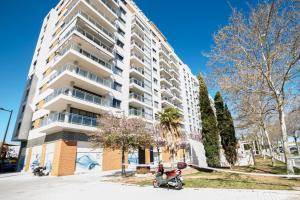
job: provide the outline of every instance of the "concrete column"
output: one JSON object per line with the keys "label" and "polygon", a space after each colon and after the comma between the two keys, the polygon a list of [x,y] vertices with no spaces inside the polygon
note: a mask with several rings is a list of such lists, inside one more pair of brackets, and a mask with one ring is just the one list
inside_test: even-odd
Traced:
{"label": "concrete column", "polygon": [[27,172],[29,170],[31,157],[32,153],[32,148],[30,148],[32,147],[28,148],[28,152],[26,157],[25,168],[25,172]]}
{"label": "concrete column", "polygon": [[150,150],[151,149],[147,148],[145,150],[145,164],[150,164]]}
{"label": "concrete column", "polygon": [[75,141],[71,141],[58,140],[55,144],[55,148],[53,160],[52,170],[51,174],[54,176],[60,176],[73,175],[75,171],[75,167],[77,148],[77,142]]}

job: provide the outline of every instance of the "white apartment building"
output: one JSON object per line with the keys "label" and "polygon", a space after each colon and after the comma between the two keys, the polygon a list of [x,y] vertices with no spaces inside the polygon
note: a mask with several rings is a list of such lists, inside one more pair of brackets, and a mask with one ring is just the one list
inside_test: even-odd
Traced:
{"label": "white apartment building", "polygon": [[[120,152],[92,148],[85,133],[96,131],[96,116],[103,111],[109,111],[115,113],[122,113],[128,116],[144,118],[150,125],[158,121],[158,113],[167,107],[177,107],[183,117],[182,130],[191,140],[191,161],[202,166],[207,166],[202,142],[196,142],[195,137],[200,137],[201,129],[201,124],[199,120],[198,95],[198,83],[188,66],[181,61],[158,28],[147,18],[133,1],[117,0],[61,0],[57,6],[51,10],[44,20],[32,61],[12,140],[21,141],[20,167],[27,171],[33,163],[51,167],[53,175],[67,175],[82,171],[103,170],[112,170],[120,168]],[[148,149],[128,154],[128,166],[140,163],[154,163],[158,160],[155,150]],[[167,152],[161,154],[163,160],[167,160]]]}

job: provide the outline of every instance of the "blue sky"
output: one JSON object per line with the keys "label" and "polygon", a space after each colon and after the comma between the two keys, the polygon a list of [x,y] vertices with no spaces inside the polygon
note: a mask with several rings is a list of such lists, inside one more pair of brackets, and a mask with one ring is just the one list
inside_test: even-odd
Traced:
{"label": "blue sky", "polygon": [[[212,44],[212,34],[219,28],[226,24],[230,13],[230,9],[227,0],[209,0],[205,1],[193,0],[186,0],[183,2],[179,0],[137,0],[135,1],[144,12],[150,20],[154,22],[167,38],[169,42],[183,61],[190,66],[194,74],[201,72],[205,74],[207,73],[206,63],[207,59],[202,56],[202,52],[208,52]],[[47,14],[49,10],[57,4],[58,0],[25,0],[11,0],[1,2],[0,11],[0,21],[1,27],[0,36],[1,40],[0,59],[0,63],[2,74],[0,80],[0,89],[1,93],[0,102],[0,107],[2,107],[14,110],[12,121],[9,131],[8,140],[10,140],[19,106],[27,74],[43,19]],[[0,111],[0,142],[2,140],[9,114]],[[235,0],[229,0],[230,4],[235,7],[243,9],[247,8],[247,1]]]}

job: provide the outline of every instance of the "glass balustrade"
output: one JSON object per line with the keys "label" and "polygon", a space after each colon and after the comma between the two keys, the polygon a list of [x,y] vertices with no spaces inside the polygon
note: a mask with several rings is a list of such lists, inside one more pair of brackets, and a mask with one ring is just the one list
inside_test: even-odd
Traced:
{"label": "glass balustrade", "polygon": [[67,113],[53,112],[55,113],[50,113],[49,116],[46,117],[41,120],[41,127],[42,127],[55,122],[62,122],[80,125],[87,126],[96,127],[97,123],[97,119],[95,118],[85,116],[71,113]]}
{"label": "glass balustrade", "polygon": [[49,82],[50,82],[64,72],[67,71],[71,72],[80,76],[88,79],[104,86],[114,89],[113,84],[113,83],[111,80],[102,78],[103,77],[98,76],[95,74],[85,70],[81,69],[80,66],[76,65],[68,64],[66,65],[57,71],[49,77]]}
{"label": "glass balustrade", "polygon": [[104,61],[93,54],[92,54],[88,51],[82,48],[75,44],[71,43],[69,44],[61,50],[59,50],[57,55],[55,56],[54,61],[56,61],[58,59],[71,49],[76,51],[88,58],[100,64],[110,70],[114,69],[113,68],[113,65]]}
{"label": "glass balustrade", "polygon": [[63,94],[64,95],[73,97],[84,101],[99,105],[107,107],[111,106],[110,105],[110,103],[106,100],[103,98],[93,94],[77,89],[73,88],[58,88],[60,89],[55,89],[52,94],[51,94],[45,98],[45,103],[49,102],[50,101],[59,95]]}

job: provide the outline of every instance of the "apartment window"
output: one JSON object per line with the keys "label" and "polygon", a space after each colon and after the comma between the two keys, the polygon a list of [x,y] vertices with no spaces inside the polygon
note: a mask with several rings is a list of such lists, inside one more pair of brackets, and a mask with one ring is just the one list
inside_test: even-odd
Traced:
{"label": "apartment window", "polygon": [[155,85],[159,84],[158,83],[158,81],[155,77],[153,80]]}
{"label": "apartment window", "polygon": [[117,91],[121,92],[122,88],[122,85],[117,82],[114,82],[113,89]]}
{"label": "apartment window", "polygon": [[157,96],[158,96],[158,90],[154,89],[154,95]]}
{"label": "apartment window", "polygon": [[123,36],[125,36],[125,32],[120,28],[118,28],[118,33]]}
{"label": "apartment window", "polygon": [[157,69],[155,68],[153,68],[154,73],[158,74],[157,73]]}
{"label": "apartment window", "polygon": [[154,107],[157,108],[159,108],[159,104],[156,100],[154,103]]}
{"label": "apartment window", "polygon": [[122,76],[122,74],[123,70],[116,66],[114,68],[114,74],[116,74],[120,76]]}
{"label": "apartment window", "polygon": [[157,61],[154,57],[153,59],[153,62],[156,63],[157,63]]}
{"label": "apartment window", "polygon": [[153,47],[152,51],[155,53],[156,53],[156,51]]}
{"label": "apartment window", "polygon": [[126,11],[121,7],[120,8],[120,12],[124,15],[126,15]]}
{"label": "apartment window", "polygon": [[124,59],[124,57],[117,53],[116,54],[117,59],[121,61],[122,63]]}
{"label": "apartment window", "polygon": [[122,48],[124,47],[124,43],[119,40],[117,40],[117,45]]}
{"label": "apartment window", "polygon": [[155,114],[155,120],[159,120],[159,115],[157,114]]}
{"label": "apartment window", "polygon": [[126,0],[120,0],[125,6],[127,4]]}
{"label": "apartment window", "polygon": [[23,105],[22,108],[21,113],[24,113],[25,109],[25,105]]}
{"label": "apartment window", "polygon": [[113,99],[112,106],[112,107],[117,108],[121,108],[121,101],[117,99]]}
{"label": "apartment window", "polygon": [[118,17],[119,21],[125,25],[126,23],[126,21],[120,17],[119,18]]}
{"label": "apartment window", "polygon": [[156,45],[156,41],[154,40],[152,40],[153,44]]}

